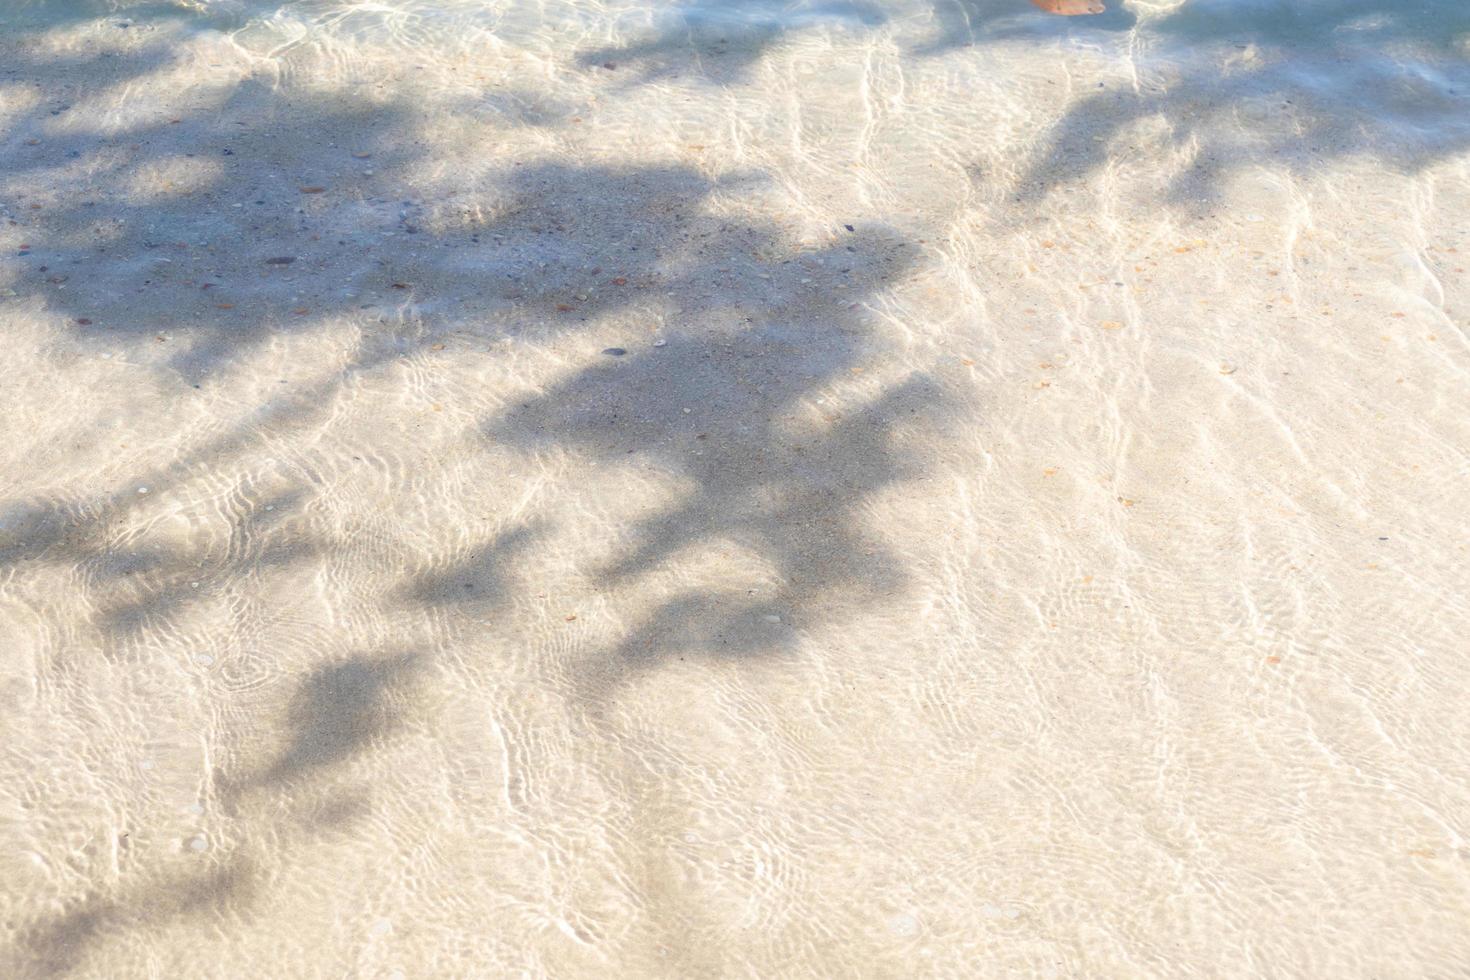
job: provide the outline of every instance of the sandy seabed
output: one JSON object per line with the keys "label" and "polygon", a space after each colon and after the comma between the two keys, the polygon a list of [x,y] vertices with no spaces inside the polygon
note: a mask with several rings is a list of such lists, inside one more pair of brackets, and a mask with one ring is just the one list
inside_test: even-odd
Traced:
{"label": "sandy seabed", "polygon": [[1470,969],[1470,341],[1470,11],[1453,2],[1210,0],[1124,4],[1097,18],[1050,19],[1019,0],[790,3],[254,0],[187,4],[8,1],[0,12],[0,845],[0,975],[17,978],[1150,977],[1457,978]]}

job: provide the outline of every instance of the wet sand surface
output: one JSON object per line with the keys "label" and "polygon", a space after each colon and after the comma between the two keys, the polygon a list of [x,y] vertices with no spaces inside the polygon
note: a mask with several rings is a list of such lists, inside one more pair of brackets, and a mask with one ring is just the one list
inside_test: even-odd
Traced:
{"label": "wet sand surface", "polygon": [[763,2],[8,2],[0,13],[0,295],[5,403],[0,463],[0,974],[9,977],[1463,977],[1470,958],[1470,660],[1470,349],[1470,12],[1459,2],[1216,0],[1114,3],[1100,16],[1052,17],[1022,0]]}

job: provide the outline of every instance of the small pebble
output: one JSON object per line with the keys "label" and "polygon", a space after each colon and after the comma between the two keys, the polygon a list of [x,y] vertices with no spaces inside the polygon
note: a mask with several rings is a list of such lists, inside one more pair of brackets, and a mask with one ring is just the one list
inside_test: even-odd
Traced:
{"label": "small pebble", "polygon": [[137,493],[140,495],[144,495],[149,492],[149,488],[145,486],[137,488]]}
{"label": "small pebble", "polygon": [[603,350],[602,353],[609,356],[618,357],[624,356],[627,352],[626,349],[618,347],[611,347]]}
{"label": "small pebble", "polygon": [[202,836],[197,836],[191,840],[189,844],[190,848],[196,852],[201,852],[207,849],[208,845],[206,839]]}
{"label": "small pebble", "polygon": [[780,615],[768,614],[762,617],[765,622],[775,624],[780,624],[782,621]]}

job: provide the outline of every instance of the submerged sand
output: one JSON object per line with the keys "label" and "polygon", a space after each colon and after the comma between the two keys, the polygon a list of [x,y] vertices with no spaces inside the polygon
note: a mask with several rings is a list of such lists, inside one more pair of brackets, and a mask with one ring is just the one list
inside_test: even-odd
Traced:
{"label": "submerged sand", "polygon": [[1470,454],[1470,23],[1458,3],[1117,3],[1101,18],[1050,19],[1019,0],[801,4],[410,2],[56,3],[0,12],[0,299],[5,407],[0,459],[0,974],[9,977],[1458,977],[1470,962],[1470,659]]}

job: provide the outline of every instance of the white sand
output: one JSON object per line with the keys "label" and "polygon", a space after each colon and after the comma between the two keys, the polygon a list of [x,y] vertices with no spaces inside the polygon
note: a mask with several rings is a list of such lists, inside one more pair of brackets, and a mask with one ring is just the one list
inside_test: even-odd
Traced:
{"label": "white sand", "polygon": [[1096,22],[1044,18],[1020,0],[730,6],[439,1],[93,5],[55,1],[0,12],[0,315],[5,403],[0,476],[0,975],[7,977],[1459,977],[1470,962],[1470,596],[1470,275],[1470,24],[1459,4],[1267,3],[1140,4]]}

